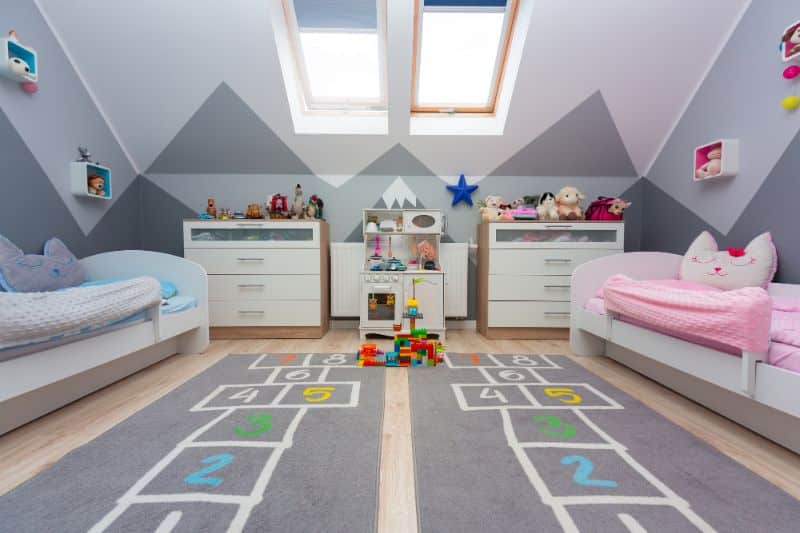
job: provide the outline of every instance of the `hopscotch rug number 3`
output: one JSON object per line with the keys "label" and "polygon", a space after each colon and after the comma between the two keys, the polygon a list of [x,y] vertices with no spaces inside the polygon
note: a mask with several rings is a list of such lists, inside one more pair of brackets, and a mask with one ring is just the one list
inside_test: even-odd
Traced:
{"label": "hopscotch rug number 3", "polygon": [[374,532],[376,527],[377,491],[384,389],[382,372],[365,372],[356,365],[355,354],[296,354],[235,355],[228,357],[91,442],[67,455],[50,469],[0,498],[0,532],[145,532],[335,531]]}
{"label": "hopscotch rug number 3", "polygon": [[469,354],[449,354],[442,372],[410,372],[412,419],[420,526],[423,533],[446,531],[472,532],[551,531],[604,533],[771,532],[795,532],[800,522],[800,502],[712,448],[564,356]]}

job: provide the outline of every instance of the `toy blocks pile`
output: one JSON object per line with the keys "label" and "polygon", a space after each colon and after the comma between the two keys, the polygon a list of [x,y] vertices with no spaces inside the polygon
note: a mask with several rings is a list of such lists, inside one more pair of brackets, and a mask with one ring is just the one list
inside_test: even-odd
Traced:
{"label": "toy blocks pile", "polygon": [[426,329],[411,329],[410,333],[396,333],[394,340],[394,350],[389,352],[378,350],[376,344],[363,344],[357,354],[357,366],[377,366],[396,367],[429,366],[433,367],[444,361],[444,351],[446,347],[440,342],[434,339],[428,339]]}

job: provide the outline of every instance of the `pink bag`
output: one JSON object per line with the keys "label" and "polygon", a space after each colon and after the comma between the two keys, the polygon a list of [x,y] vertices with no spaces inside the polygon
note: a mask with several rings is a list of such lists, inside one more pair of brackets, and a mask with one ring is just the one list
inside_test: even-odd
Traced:
{"label": "pink bag", "polygon": [[611,220],[622,220],[622,214],[614,214],[609,212],[609,207],[613,204],[616,199],[602,196],[599,196],[597,200],[593,201],[586,210],[585,215],[586,220],[606,221]]}

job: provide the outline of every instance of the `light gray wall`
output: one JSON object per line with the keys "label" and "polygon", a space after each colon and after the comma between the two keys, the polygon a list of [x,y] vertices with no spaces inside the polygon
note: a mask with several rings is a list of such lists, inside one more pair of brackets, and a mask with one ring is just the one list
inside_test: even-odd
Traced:
{"label": "light gray wall", "polygon": [[[780,76],[785,65],[780,60],[777,44],[782,31],[797,18],[796,1],[775,0],[768,2],[753,2],[656,161],[644,184],[645,221],[642,234],[642,249],[682,253],[701,230],[710,230],[723,247],[731,246],[744,247],[758,232],[771,231],[779,253],[779,281],[800,283],[800,249],[797,245],[796,203],[800,193],[798,174],[800,167],[800,113],[788,113],[780,107],[781,99],[798,88]],[[690,173],[693,147],[718,138],[740,138],[741,171],[736,177],[693,183]]]}
{"label": "light gray wall", "polygon": [[[116,141],[109,127],[33,1],[29,0],[4,1],[2,7],[3,32],[10,28],[17,30],[21,44],[30,46],[37,51],[39,63],[39,91],[33,95],[25,94],[14,81],[0,78],[0,107],[23,141],[84,235],[88,235],[119,199],[124,198],[127,189],[137,177],[137,173]],[[89,147],[95,159],[112,169],[113,176],[112,183],[114,199],[107,201],[76,197],[70,193],[70,162],[77,158],[79,145]],[[24,177],[14,173],[12,168],[3,178],[16,181],[17,186],[11,184],[4,190],[9,191],[24,187]],[[3,200],[13,202],[13,194]],[[114,75],[112,68],[107,75]]]}

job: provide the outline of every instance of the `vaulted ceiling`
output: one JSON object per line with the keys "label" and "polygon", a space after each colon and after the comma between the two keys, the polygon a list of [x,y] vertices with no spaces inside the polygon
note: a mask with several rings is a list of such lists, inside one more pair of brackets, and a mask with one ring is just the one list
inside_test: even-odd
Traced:
{"label": "vaulted ceiling", "polygon": [[[185,124],[224,81],[314,173],[338,183],[360,171],[399,142],[436,174],[449,177],[463,172],[476,177],[486,176],[592,95],[600,91],[638,175],[644,175],[743,13],[750,0],[703,0],[701,9],[696,0],[520,0],[535,3],[504,134],[500,136],[410,136],[407,121],[410,87],[405,94],[390,93],[390,123],[388,136],[296,135],[292,124],[266,2],[273,0],[189,0],[117,2],[83,0],[79,10],[74,3],[57,0],[35,0],[139,172],[145,172]],[[393,3],[388,24],[390,44],[408,48],[390,53],[389,79],[410,79],[413,0],[388,0]]]}

